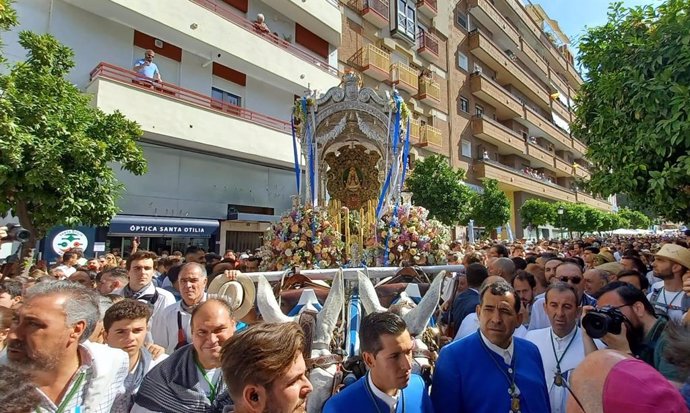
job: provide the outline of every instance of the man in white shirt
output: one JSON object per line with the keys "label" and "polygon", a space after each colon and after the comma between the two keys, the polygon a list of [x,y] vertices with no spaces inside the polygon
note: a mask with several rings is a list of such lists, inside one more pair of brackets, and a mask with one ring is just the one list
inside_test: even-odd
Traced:
{"label": "man in white shirt", "polygon": [[41,397],[40,412],[47,413],[82,411],[92,413],[127,412],[127,397],[124,386],[128,363],[126,354],[120,350],[87,341],[94,329],[99,317],[99,306],[97,293],[78,284],[66,281],[37,283],[28,290],[22,306],[17,310],[16,319],[9,331],[7,358],[10,364],[18,366],[29,373]]}
{"label": "man in white shirt", "polygon": [[141,250],[136,252],[128,257],[126,264],[128,272],[129,280],[128,284],[122,289],[113,291],[113,293],[144,302],[153,306],[153,314],[151,320],[151,325],[155,324],[157,316],[162,313],[163,309],[174,304],[176,300],[171,293],[161,288],[156,287],[153,283],[153,277],[155,269],[154,262],[157,257],[153,252]]}
{"label": "man in white shirt", "polygon": [[54,268],[60,270],[61,270],[66,278],[72,275],[76,270],[76,266],[78,262],[79,257],[77,253],[70,251],[68,251],[63,254],[62,259],[62,264]]}
{"label": "man in white shirt", "polygon": [[672,321],[681,322],[690,305],[690,297],[685,295],[682,288],[683,282],[682,278],[684,274],[690,270],[690,250],[679,245],[673,244],[665,244],[655,255],[653,266],[655,276],[663,280],[651,286],[651,292],[647,297],[653,306],[657,314],[662,314],[668,316]]}
{"label": "man in white shirt", "polygon": [[[551,409],[551,413],[565,413],[567,394],[566,384],[572,370],[576,368],[585,357],[581,330],[577,325],[579,312],[577,292],[572,286],[566,283],[558,282],[549,286],[546,291],[544,308],[549,319],[551,327],[529,331],[525,339],[536,345],[539,350],[544,367],[545,378],[549,394]],[[600,348],[604,347],[602,343],[597,343]]]}
{"label": "man in white shirt", "polygon": [[206,300],[207,273],[204,266],[195,262],[188,262],[181,267],[178,280],[180,294],[182,299],[178,302],[163,309],[160,315],[151,326],[151,334],[155,343],[165,348],[166,353],[170,354],[177,349],[191,342],[191,331],[190,327],[191,313],[198,305]]}

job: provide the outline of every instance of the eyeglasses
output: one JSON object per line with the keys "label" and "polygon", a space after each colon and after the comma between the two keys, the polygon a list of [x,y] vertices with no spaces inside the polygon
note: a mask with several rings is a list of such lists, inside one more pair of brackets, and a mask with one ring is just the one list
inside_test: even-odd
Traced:
{"label": "eyeglasses", "polygon": [[557,278],[562,282],[566,282],[564,283],[572,282],[572,283],[577,285],[578,284],[582,281],[582,278],[578,276],[572,277],[562,276],[564,277]]}

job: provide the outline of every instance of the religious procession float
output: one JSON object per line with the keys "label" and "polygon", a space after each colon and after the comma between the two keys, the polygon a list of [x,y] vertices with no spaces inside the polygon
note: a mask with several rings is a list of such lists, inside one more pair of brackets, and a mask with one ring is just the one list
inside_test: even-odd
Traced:
{"label": "religious procession float", "polygon": [[[346,73],[341,84],[318,97],[314,93],[297,100],[294,105],[292,119],[297,195],[292,206],[267,233],[261,254],[263,271],[282,270],[298,266],[304,269],[320,269],[346,267],[378,267],[412,265],[444,265],[450,232],[443,224],[428,217],[428,210],[412,204],[404,192],[410,153],[410,116],[407,106],[395,89],[382,96],[370,88],[360,88],[361,81],[355,73]],[[305,161],[305,183],[302,178],[300,155]]]}

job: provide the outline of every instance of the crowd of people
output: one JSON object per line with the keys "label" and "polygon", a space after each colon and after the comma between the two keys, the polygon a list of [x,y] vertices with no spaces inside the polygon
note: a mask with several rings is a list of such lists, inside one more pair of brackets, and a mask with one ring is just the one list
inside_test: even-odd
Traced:
{"label": "crowd of people", "polygon": [[[685,235],[673,237],[587,238],[572,241],[452,243],[447,258],[449,265],[461,265],[462,271],[445,274],[437,319],[443,344],[430,379],[412,373],[413,340],[402,317],[391,312],[367,314],[361,321],[359,340],[365,374],[336,393],[324,404],[323,412],[573,412],[687,412],[690,405],[690,252]],[[259,258],[229,250],[222,256],[191,246],[182,254],[138,250],[136,241],[125,259],[111,253],[90,260],[71,250],[50,268],[33,268],[22,276],[5,269],[0,286],[0,411],[11,413],[44,412],[304,412],[312,384],[308,378],[310,337],[297,323],[262,323],[255,306],[255,283],[243,273],[257,271]]]}

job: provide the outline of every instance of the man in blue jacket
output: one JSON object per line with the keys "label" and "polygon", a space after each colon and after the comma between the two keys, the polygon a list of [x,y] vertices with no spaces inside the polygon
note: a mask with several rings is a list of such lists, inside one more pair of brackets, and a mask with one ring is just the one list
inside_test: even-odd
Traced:
{"label": "man in blue jacket", "polygon": [[366,375],[334,396],[326,402],[323,413],[369,412],[374,413],[434,413],[426,386],[420,376],[411,373],[413,342],[403,319],[399,316],[389,312],[369,314],[363,318],[360,330],[360,346],[363,359],[369,369]]}
{"label": "man in blue jacket", "polygon": [[528,341],[513,337],[514,330],[523,322],[520,312],[521,302],[512,287],[503,280],[486,285],[479,294],[480,304],[477,308],[480,328],[478,332],[443,347],[434,372],[431,398],[436,411],[447,413],[519,413],[551,413],[542,360],[537,347]]}

